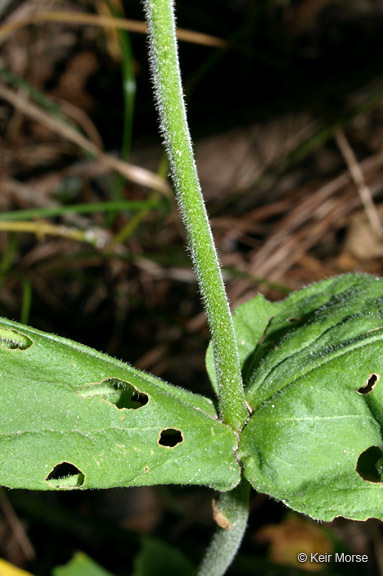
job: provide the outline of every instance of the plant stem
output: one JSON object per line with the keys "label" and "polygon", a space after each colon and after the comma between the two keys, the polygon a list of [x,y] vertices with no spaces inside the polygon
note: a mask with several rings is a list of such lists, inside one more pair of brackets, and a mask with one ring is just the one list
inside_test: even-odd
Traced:
{"label": "plant stem", "polygon": [[248,415],[245,401],[237,349],[231,314],[224,286],[218,259],[198,179],[187,122],[179,68],[173,8],[174,0],[143,0],[148,23],[150,62],[153,76],[156,100],[159,112],[162,133],[165,141],[180,210],[186,230],[195,270],[206,311],[212,339],[218,384],[220,418],[237,432],[241,430]]}
{"label": "plant stem", "polygon": [[216,519],[223,523],[226,519],[231,525],[228,529],[218,528],[211,542],[204,558],[198,570],[198,576],[222,576],[230,565],[241,543],[246,528],[249,511],[249,505],[250,485],[243,479],[240,485],[230,492],[226,493],[221,493],[217,506]]}

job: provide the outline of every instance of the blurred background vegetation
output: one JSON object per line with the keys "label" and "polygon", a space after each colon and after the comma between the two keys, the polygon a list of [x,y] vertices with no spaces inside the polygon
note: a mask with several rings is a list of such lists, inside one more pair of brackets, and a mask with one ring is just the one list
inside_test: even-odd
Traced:
{"label": "blurred background vegetation", "polygon": [[[0,314],[85,343],[187,388],[210,395],[203,360],[209,337],[169,179],[167,163],[161,146],[148,71],[142,9],[139,0],[1,0],[0,17]],[[176,0],[180,59],[197,162],[232,307],[262,291],[269,299],[282,299],[290,290],[331,275],[357,270],[382,275],[383,249],[383,80],[383,4],[378,0]],[[2,491],[0,499],[0,556],[39,575],[46,576],[80,549],[114,574],[160,575],[160,562],[146,570],[133,559],[138,555],[150,557],[160,537],[166,565],[176,561],[171,553],[178,549],[196,566],[213,530],[210,490],[161,487],[91,493],[48,494]],[[324,527],[287,513],[281,505],[255,493],[249,530],[241,552],[229,574],[301,574],[307,567],[296,564],[296,553],[310,547],[328,552],[337,549],[370,555],[366,565],[319,566],[327,573],[383,574],[382,532],[380,522],[355,523],[338,520]]]}

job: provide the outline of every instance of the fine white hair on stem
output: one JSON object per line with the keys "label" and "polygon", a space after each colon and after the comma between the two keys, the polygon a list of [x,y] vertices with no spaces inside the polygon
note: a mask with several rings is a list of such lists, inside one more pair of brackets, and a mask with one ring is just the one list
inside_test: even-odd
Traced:
{"label": "fine white hair on stem", "polygon": [[178,59],[174,11],[174,2],[170,0],[143,0],[148,26],[149,59],[151,68],[156,104],[160,120],[160,127],[168,155],[173,180],[180,211],[186,231],[192,259],[211,333],[218,384],[218,396],[221,418],[237,432],[241,430],[248,415],[245,401],[237,347],[231,314],[218,258],[198,177],[193,152],[192,143],[187,122],[186,111]]}

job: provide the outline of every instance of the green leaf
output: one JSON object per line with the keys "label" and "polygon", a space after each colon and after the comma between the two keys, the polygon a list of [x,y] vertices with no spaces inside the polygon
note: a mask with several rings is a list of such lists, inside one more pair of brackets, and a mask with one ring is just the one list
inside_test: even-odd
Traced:
{"label": "green leaf", "polygon": [[8,487],[45,490],[164,484],[185,484],[206,485],[225,491],[237,485],[241,476],[234,453],[238,438],[233,431],[218,420],[212,401],[170,385],[159,379],[80,344],[6,320],[0,319],[0,484]]}
{"label": "green leaf", "polygon": [[142,547],[134,562],[134,567],[133,576],[192,576],[195,572],[195,568],[189,560],[179,550],[160,540],[152,538],[144,537]]}
{"label": "green leaf", "polygon": [[[237,307],[233,316],[233,322],[237,343],[238,352],[242,374],[245,378],[248,359],[254,351],[254,347],[259,343],[272,317],[276,315],[281,308],[283,303],[279,302],[274,303],[266,300],[262,294],[258,294],[255,298],[248,302]],[[206,367],[213,388],[216,394],[218,394],[218,387],[213,353],[212,342],[210,342],[206,356]]]}
{"label": "green leaf", "polygon": [[58,566],[53,569],[53,576],[113,576],[111,573],[105,570],[85,554],[82,552],[77,552],[67,564],[62,566]]}
{"label": "green leaf", "polygon": [[338,516],[361,520],[371,517],[383,518],[382,458],[383,454],[383,279],[365,275],[347,275],[318,283],[290,296],[281,304],[279,312],[271,319],[263,338],[246,360],[247,401],[253,409],[253,413],[241,436],[239,455],[244,466],[244,474],[255,488],[285,502],[289,507],[320,520],[329,521]]}

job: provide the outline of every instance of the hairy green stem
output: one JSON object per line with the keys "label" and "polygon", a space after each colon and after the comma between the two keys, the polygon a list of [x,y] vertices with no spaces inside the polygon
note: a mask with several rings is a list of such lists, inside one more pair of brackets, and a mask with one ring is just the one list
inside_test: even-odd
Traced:
{"label": "hairy green stem", "polygon": [[214,535],[209,547],[198,571],[198,576],[222,576],[230,565],[241,543],[246,528],[249,511],[249,505],[250,485],[243,479],[240,485],[230,492],[221,494],[215,510],[215,516],[217,523],[224,527],[219,527]]}
{"label": "hairy green stem", "polygon": [[180,210],[187,233],[189,246],[206,311],[212,339],[217,376],[220,414],[224,422],[239,433],[248,415],[244,395],[237,348],[231,315],[212,234],[198,179],[187,122],[178,61],[173,0],[143,0],[148,24],[150,60],[162,132],[166,146]]}

